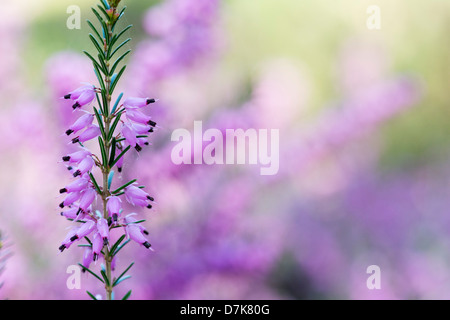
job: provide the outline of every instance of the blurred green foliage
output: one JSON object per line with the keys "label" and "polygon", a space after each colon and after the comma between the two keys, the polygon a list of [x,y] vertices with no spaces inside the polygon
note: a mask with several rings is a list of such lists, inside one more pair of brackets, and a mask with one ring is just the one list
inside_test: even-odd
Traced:
{"label": "blurred green foliage", "polygon": [[[53,4],[40,15],[34,19],[27,31],[24,54],[28,80],[41,91],[44,85],[43,80],[43,67],[47,59],[57,52],[67,50],[81,53],[88,48],[91,52],[94,48],[87,35],[92,32],[86,22],[87,18],[97,25],[97,21],[91,10],[92,4],[98,2],[89,1],[91,2],[83,1],[77,4],[81,10],[81,29],[68,29],[66,23],[71,14],[66,13],[67,7],[67,3],[63,2]],[[133,38],[133,46],[145,37],[141,22],[146,9],[158,2],[157,0],[147,0],[145,1],[135,1],[130,5],[127,6],[127,13],[120,23],[123,25],[133,24],[133,28],[130,30],[128,35]]]}
{"label": "blurred green foliage", "polygon": [[[384,140],[381,164],[383,168],[389,169],[438,161],[448,153],[447,138],[450,134],[450,98],[448,89],[450,70],[450,50],[448,32],[450,28],[450,2],[438,0],[426,1],[376,1],[381,8],[382,30],[371,31],[366,28],[367,8],[373,2],[365,0],[356,2],[351,0],[334,1],[262,0],[229,0],[224,2],[223,13],[223,33],[227,47],[223,63],[229,68],[245,75],[247,79],[255,76],[260,65],[270,58],[279,56],[293,59],[305,71],[313,89],[309,112],[314,113],[329,102],[340,98],[335,81],[335,63],[342,44],[346,39],[355,36],[372,37],[384,45],[392,62],[391,74],[406,72],[418,76],[424,86],[424,96],[420,105],[383,125],[380,132]],[[55,2],[32,22],[26,37],[24,55],[28,79],[33,86],[39,89],[43,87],[42,65],[53,53],[63,50],[81,51],[91,45],[87,38],[88,28],[84,20],[94,18],[89,9],[91,2],[83,1],[80,5],[82,12],[82,30],[69,30],[66,26],[66,4]],[[125,23],[132,21],[135,27],[131,34],[135,44],[145,36],[140,23],[147,8],[156,3],[156,0],[130,2]]]}

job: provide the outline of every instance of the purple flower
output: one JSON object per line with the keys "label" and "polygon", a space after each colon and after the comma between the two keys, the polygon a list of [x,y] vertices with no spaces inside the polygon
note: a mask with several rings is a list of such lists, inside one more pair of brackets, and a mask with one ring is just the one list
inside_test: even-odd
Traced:
{"label": "purple flower", "polygon": [[[94,258],[93,249],[89,247],[88,246],[85,250],[83,257],[82,265],[86,268],[88,268],[95,259]],[[85,272],[85,269],[83,268],[82,271],[83,272]]]}
{"label": "purple flower", "polygon": [[83,192],[81,197],[80,200],[79,208],[80,208],[82,212],[87,213],[89,208],[92,204],[96,198],[97,193],[95,189],[91,188],[89,189],[88,189]]}
{"label": "purple flower", "polygon": [[71,163],[77,163],[81,161],[85,158],[92,155],[93,154],[89,151],[85,149],[82,149],[82,150],[75,152],[63,157],[63,161]]}
{"label": "purple flower", "polygon": [[65,135],[71,135],[69,134],[75,133],[91,125],[93,121],[94,117],[94,114],[86,113],[73,123],[65,133],[67,134]]}
{"label": "purple flower", "polygon": [[120,213],[122,208],[121,207],[121,199],[117,196],[112,196],[108,198],[107,208],[109,215],[109,216],[113,218],[113,221],[117,222],[118,216]]}
{"label": "purple flower", "polygon": [[82,143],[90,140],[97,137],[101,134],[100,128],[96,125],[91,125],[81,134],[77,137],[73,139],[72,138],[72,143],[78,143],[78,142]]}
{"label": "purple flower", "polygon": [[137,110],[133,109],[129,109],[126,111],[126,115],[129,120],[142,124],[150,125],[152,122],[151,121],[151,117]]}
{"label": "purple flower", "polygon": [[147,141],[147,139],[145,138],[137,138],[137,145],[142,148],[143,146],[147,146],[151,144]]}
{"label": "purple flower", "polygon": [[148,201],[154,201],[154,198],[152,197],[147,193],[140,188],[137,187],[133,185],[131,185],[126,188],[124,192],[127,200],[131,205],[137,206],[146,207],[150,209],[152,208],[152,205],[148,203],[150,202]]}
{"label": "purple flower", "polygon": [[67,218],[67,219],[71,219],[76,220],[78,217],[79,219],[79,208],[75,207],[72,207],[65,211],[61,212],[61,216],[63,216]]}
{"label": "purple flower", "polygon": [[79,228],[77,227],[73,227],[75,228],[72,228],[66,236],[66,237],[62,242],[61,246],[59,248],[60,252],[62,252],[66,249],[70,248],[70,247],[73,242],[71,239],[75,236]]}
{"label": "purple flower", "polygon": [[64,188],[60,189],[60,193],[64,193],[66,192],[70,193],[73,192],[80,192],[87,188],[89,184],[89,182],[87,179],[81,178],[74,181],[68,185]]}
{"label": "purple flower", "polygon": [[92,242],[93,260],[96,261],[98,257],[101,253],[102,248],[104,243],[102,237],[99,232],[96,232],[93,237]]}
{"label": "purple flower", "polygon": [[141,98],[131,97],[124,100],[123,105],[127,110],[132,109],[138,109],[146,106],[152,103],[155,103],[156,101],[155,99],[145,98]]}
{"label": "purple flower", "polygon": [[82,238],[89,235],[95,228],[96,224],[93,220],[87,220],[84,224],[83,222],[80,228],[76,231],[75,235],[74,235],[69,239],[73,242],[74,241]]}
{"label": "purple flower", "polygon": [[65,206],[69,206],[73,204],[74,202],[78,201],[81,197],[81,193],[79,192],[72,192],[67,195],[63,202],[60,203],[60,208],[64,208]]}
{"label": "purple flower", "polygon": [[81,160],[77,167],[77,168],[73,174],[74,177],[76,177],[84,174],[92,170],[92,168],[95,164],[95,163],[91,156],[88,156]]}
{"label": "purple flower", "polygon": [[68,99],[76,100],[77,99],[83,94],[86,92],[93,90],[94,92],[95,86],[88,84],[89,85],[85,85],[76,89],[63,97],[63,98],[67,100]]}
{"label": "purple flower", "polygon": [[131,239],[136,242],[142,245],[148,249],[152,246],[151,245],[146,238],[145,238],[141,229],[138,225],[133,224],[129,224],[125,226],[126,234],[127,234],[129,239]]}
{"label": "purple flower", "polygon": [[155,124],[152,126],[148,124],[132,123],[131,125],[136,135],[145,135],[151,132],[153,132],[153,128],[156,124],[156,123],[150,120],[152,124]]}
{"label": "purple flower", "polygon": [[83,106],[89,104],[95,99],[96,95],[95,86],[89,85],[85,85],[75,90],[64,96],[64,99],[70,99],[74,101],[75,101],[75,103],[72,107],[74,110]]}
{"label": "purple flower", "polygon": [[97,228],[98,232],[101,236],[103,240],[104,245],[108,245],[107,244],[109,240],[109,229],[107,220],[103,218],[99,218],[97,221]]}
{"label": "purple flower", "polygon": [[130,146],[134,147],[138,146],[137,143],[137,136],[138,134],[134,129],[131,123],[124,123],[122,126],[122,131],[121,131],[123,136],[126,140],[126,141]]}
{"label": "purple flower", "polygon": [[135,226],[137,226],[143,234],[147,235],[149,234],[145,227],[140,224],[137,224],[138,220],[133,217],[135,214],[136,213],[132,213],[128,215],[124,218],[125,225],[126,224],[135,224]]}

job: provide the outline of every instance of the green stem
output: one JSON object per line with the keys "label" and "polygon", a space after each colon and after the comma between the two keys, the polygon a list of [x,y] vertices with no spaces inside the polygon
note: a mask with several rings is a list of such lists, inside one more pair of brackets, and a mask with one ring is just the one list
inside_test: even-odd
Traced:
{"label": "green stem", "polygon": [[[108,187],[108,177],[110,173],[111,169],[109,165],[110,159],[109,160],[110,154],[111,142],[109,139],[105,141],[106,157],[106,161],[103,165],[103,192],[102,196],[103,202],[103,214],[105,219],[108,219],[107,204],[108,200],[107,198],[111,195],[110,191]],[[110,107],[111,101],[110,89],[111,83],[111,78],[109,75],[110,69],[109,71],[110,64],[106,57],[104,61],[107,68],[107,75],[105,75],[105,86],[106,104],[104,107],[103,117],[105,130],[105,136],[109,138],[109,134],[111,123]],[[110,252],[107,246],[104,246],[104,254],[106,274],[109,284],[105,284],[107,300],[112,300],[112,296],[113,286],[111,265],[112,261],[112,257]],[[111,24],[107,23],[109,38],[111,39],[112,32],[111,31]],[[105,45],[105,51],[108,52],[108,47],[109,46]],[[115,12],[116,8],[112,8]]]}

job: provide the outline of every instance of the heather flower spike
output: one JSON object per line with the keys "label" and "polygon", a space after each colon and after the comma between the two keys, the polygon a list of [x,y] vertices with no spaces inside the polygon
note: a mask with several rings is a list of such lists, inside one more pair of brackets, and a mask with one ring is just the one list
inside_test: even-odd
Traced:
{"label": "heather flower spike", "polygon": [[[117,22],[123,17],[125,8],[118,9],[120,0],[100,0],[100,4],[92,10],[99,24],[97,28],[91,21],[87,22],[93,33],[88,35],[96,50],[95,55],[83,51],[92,62],[93,69],[98,81],[98,85],[86,84],[66,94],[63,99],[72,100],[74,113],[80,113],[80,117],[64,132],[71,137],[68,142],[79,148],[61,157],[71,175],[70,181],[58,191],[66,196],[59,206],[63,209],[60,214],[75,225],[69,232],[58,248],[62,252],[71,247],[73,243],[87,241],[79,246],[85,248],[80,266],[86,271],[102,282],[102,287],[106,288],[106,299],[111,300],[114,296],[114,287],[131,276],[126,274],[134,263],[130,264],[117,278],[113,274],[120,249],[131,241],[122,242],[126,238],[133,240],[148,250],[151,246],[146,236],[149,232],[140,224],[146,220],[137,220],[123,212],[123,199],[136,206],[152,208],[150,203],[154,201],[141,187],[136,186],[136,178],[119,187],[112,188],[114,181],[114,173],[111,168],[116,167],[118,172],[122,172],[124,159],[132,148],[139,151],[150,144],[147,138],[153,133],[157,122],[140,110],[158,100],[146,97],[127,97],[120,106],[121,93],[113,107],[111,103],[114,90],[127,66],[119,66],[130,50],[121,54],[119,49],[132,39],[122,39],[131,26],[118,31]],[[83,145],[89,141],[98,141],[100,154],[95,154]],[[102,260],[100,274],[90,269],[92,262]],[[115,243],[110,242],[112,232],[124,232]],[[123,298],[128,299],[131,289]],[[101,175],[102,179],[97,181],[96,175]],[[93,110],[87,110],[90,105]]]}

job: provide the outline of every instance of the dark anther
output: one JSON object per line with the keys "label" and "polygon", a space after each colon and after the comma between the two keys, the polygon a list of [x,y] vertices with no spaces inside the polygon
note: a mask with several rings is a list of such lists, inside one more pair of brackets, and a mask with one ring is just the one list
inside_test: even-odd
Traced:
{"label": "dark anther", "polygon": [[150,233],[146,230],[145,230],[142,232],[146,235],[148,235]]}
{"label": "dark anther", "polygon": [[71,94],[68,94],[64,96],[64,99],[70,99],[71,98]]}
{"label": "dark anther", "polygon": [[77,176],[81,175],[81,171],[79,170],[77,170],[73,175],[73,177],[77,177]]}
{"label": "dark anther", "polygon": [[67,189],[65,188],[63,188],[59,190],[60,194],[67,192]]}
{"label": "dark anther", "polygon": [[75,131],[72,130],[70,129],[65,132],[67,136],[68,136]]}
{"label": "dark anther", "polygon": [[156,101],[155,99],[147,99],[146,103],[148,104],[146,105],[153,103],[157,102]]}
{"label": "dark anther", "polygon": [[148,250],[151,246],[151,244],[147,242],[144,242],[143,244]]}
{"label": "dark anther", "polygon": [[136,144],[135,149],[139,152],[142,150],[142,146],[141,148],[138,144]]}
{"label": "dark anther", "polygon": [[60,246],[59,249],[62,253],[66,248],[66,247],[64,244]]}
{"label": "dark anther", "polygon": [[151,120],[149,120],[148,123],[150,126],[155,127],[157,123]]}
{"label": "dark anther", "polygon": [[77,102],[71,107],[74,109],[74,110],[82,106]]}
{"label": "dark anther", "polygon": [[59,205],[60,208],[64,208],[64,202],[61,202]]}
{"label": "dark anther", "polygon": [[146,206],[148,207],[146,208],[151,209],[152,207],[152,205],[150,204]]}
{"label": "dark anther", "polygon": [[104,238],[103,241],[104,246],[108,245],[108,239],[106,238]]}
{"label": "dark anther", "polygon": [[66,162],[70,160],[70,156],[66,156],[62,157],[62,160]]}
{"label": "dark anther", "polygon": [[79,142],[79,138],[77,137],[73,139],[72,138],[72,143],[74,143],[74,144]]}
{"label": "dark anther", "polygon": [[154,201],[154,198],[150,196],[147,196],[147,199],[151,201]]}
{"label": "dark anther", "polygon": [[70,240],[71,241],[73,242],[74,241],[78,239],[78,235],[75,235],[71,237]]}

